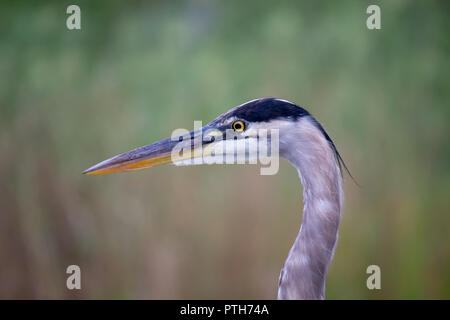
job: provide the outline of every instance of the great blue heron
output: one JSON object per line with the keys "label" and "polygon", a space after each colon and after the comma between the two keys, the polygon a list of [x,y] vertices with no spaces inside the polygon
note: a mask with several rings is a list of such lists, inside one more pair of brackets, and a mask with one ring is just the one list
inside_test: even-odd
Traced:
{"label": "great blue heron", "polygon": [[[249,140],[256,141],[260,139],[258,129],[277,129],[279,134],[279,155],[287,159],[298,171],[303,188],[303,217],[299,232],[280,273],[278,295],[278,299],[325,299],[325,284],[328,267],[333,257],[338,237],[338,230],[343,202],[342,177],[342,165],[347,169],[333,142],[322,126],[305,109],[285,100],[273,98],[262,98],[245,103],[234,108],[221,115],[199,130],[190,132],[187,136],[188,144],[194,148],[194,152],[189,152],[187,158],[204,158],[213,156],[212,146],[216,147],[238,140],[242,141]],[[116,156],[102,162],[84,171],[85,174],[100,174],[124,171],[156,166],[169,163],[177,164],[172,155],[173,148],[184,139],[168,138]],[[236,133],[231,139],[224,133],[232,130]],[[205,151],[196,154],[195,149],[206,146]],[[192,141],[201,136],[199,145]],[[179,160],[185,164],[186,157]]]}

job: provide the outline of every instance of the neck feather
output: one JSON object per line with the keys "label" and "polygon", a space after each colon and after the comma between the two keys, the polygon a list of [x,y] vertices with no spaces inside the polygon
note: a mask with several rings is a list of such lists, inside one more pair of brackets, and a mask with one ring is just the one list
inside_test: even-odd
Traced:
{"label": "neck feather", "polygon": [[338,231],[343,201],[342,183],[341,174],[333,151],[329,143],[309,117],[298,121],[295,126],[283,139],[289,147],[283,150],[283,142],[280,140],[280,150],[287,159],[297,168],[303,188],[303,199],[304,205],[302,223],[300,230],[286,260],[280,275],[278,299],[324,299],[325,293],[325,282],[329,264],[332,260],[338,237]]}

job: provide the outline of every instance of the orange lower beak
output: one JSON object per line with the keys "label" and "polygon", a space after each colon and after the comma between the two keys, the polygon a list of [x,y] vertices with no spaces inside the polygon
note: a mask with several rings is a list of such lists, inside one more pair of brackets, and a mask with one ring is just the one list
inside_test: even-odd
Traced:
{"label": "orange lower beak", "polygon": [[[205,156],[208,151],[209,153],[210,148],[205,148],[205,151],[197,152],[199,147],[210,143],[213,141],[203,141],[203,132],[209,128],[205,127],[200,130],[191,132],[180,139],[177,137],[174,139],[169,138],[118,155],[97,164],[84,171],[83,174],[93,175],[113,173],[127,171],[135,170],[163,165]],[[180,147],[180,144],[183,144],[182,149],[188,151],[181,154],[172,152],[175,147]]]}

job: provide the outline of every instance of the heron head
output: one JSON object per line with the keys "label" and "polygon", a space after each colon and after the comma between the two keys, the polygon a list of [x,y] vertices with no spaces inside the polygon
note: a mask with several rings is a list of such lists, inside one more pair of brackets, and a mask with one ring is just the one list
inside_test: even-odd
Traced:
{"label": "heron head", "polygon": [[[186,132],[182,134],[175,134],[171,137],[118,155],[97,164],[84,171],[83,174],[102,174],[133,170],[157,166],[164,164],[186,165],[208,163],[224,163],[224,157],[231,156],[236,160],[242,155],[247,159],[258,156],[261,148],[266,148],[271,152],[274,137],[272,133],[276,129],[280,156],[287,156],[292,139],[299,138],[292,134],[295,128],[299,126],[313,125],[320,134],[331,142],[331,140],[323,129],[305,109],[285,100],[273,98],[263,98],[248,102],[233,108],[218,117],[203,127],[190,132]],[[251,148],[254,144],[257,148]]]}

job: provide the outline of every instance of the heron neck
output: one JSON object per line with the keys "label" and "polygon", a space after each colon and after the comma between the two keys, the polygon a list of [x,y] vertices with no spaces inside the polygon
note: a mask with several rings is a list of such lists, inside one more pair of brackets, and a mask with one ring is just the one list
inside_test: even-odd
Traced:
{"label": "heron neck", "polygon": [[303,188],[303,200],[304,204],[302,222],[300,230],[281,271],[278,296],[279,299],[325,299],[325,284],[328,267],[333,257],[338,237],[338,230],[341,213],[342,201],[341,175],[332,150],[328,143],[321,133],[313,126],[303,125],[298,133],[296,141],[287,159],[297,168]]}

